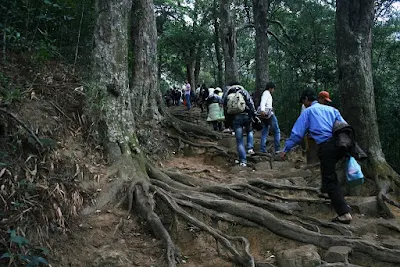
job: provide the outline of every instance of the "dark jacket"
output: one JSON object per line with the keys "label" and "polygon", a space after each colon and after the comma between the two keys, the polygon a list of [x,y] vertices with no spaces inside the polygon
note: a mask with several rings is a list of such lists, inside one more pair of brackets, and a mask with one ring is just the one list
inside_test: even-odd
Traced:
{"label": "dark jacket", "polygon": [[347,152],[357,160],[359,160],[367,158],[367,154],[361,149],[355,141],[355,136],[353,127],[348,124],[345,122],[336,121],[333,128],[333,137],[335,138],[336,146],[346,151]]}

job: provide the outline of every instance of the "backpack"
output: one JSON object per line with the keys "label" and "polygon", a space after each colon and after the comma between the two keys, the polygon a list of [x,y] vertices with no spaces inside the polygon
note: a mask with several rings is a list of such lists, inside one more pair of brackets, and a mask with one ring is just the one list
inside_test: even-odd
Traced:
{"label": "backpack", "polygon": [[240,93],[239,88],[237,88],[236,92],[231,92],[233,93],[228,94],[227,99],[227,113],[230,114],[238,114],[244,112],[246,107],[246,103],[243,94]]}

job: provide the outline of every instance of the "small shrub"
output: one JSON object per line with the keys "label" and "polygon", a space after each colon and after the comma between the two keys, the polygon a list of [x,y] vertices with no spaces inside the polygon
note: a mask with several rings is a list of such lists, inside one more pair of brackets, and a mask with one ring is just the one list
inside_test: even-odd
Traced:
{"label": "small shrub", "polygon": [[28,240],[24,237],[17,234],[15,230],[8,230],[7,232],[9,235],[8,244],[8,248],[4,248],[8,251],[4,253],[0,256],[0,263],[7,263],[7,266],[24,266],[28,267],[45,266],[49,266],[47,260],[43,257],[49,253],[48,249],[44,248],[33,248]]}

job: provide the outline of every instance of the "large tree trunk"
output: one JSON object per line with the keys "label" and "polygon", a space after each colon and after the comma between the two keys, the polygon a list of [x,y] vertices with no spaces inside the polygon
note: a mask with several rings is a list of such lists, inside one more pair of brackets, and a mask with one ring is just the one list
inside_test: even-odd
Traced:
{"label": "large tree trunk", "polygon": [[201,59],[203,55],[203,45],[201,44],[199,44],[197,49],[196,56],[195,66],[194,73],[194,83],[195,87],[193,87],[194,91],[200,83],[199,78],[200,71],[201,69]]}
{"label": "large tree trunk", "polygon": [[134,60],[132,89],[133,93],[132,102],[138,115],[142,115],[144,114],[158,117],[158,105],[161,101],[161,95],[159,91],[157,75],[158,73],[157,66],[157,34],[156,23],[153,4],[151,0],[135,0],[133,5],[132,22],[132,36]]}
{"label": "large tree trunk", "polygon": [[260,101],[261,92],[264,90],[269,78],[268,57],[268,35],[267,37],[268,25],[267,14],[269,7],[269,0],[253,0],[253,4],[254,24],[256,32],[256,57],[255,55],[256,63],[256,82],[255,101],[255,105],[258,106]]}
{"label": "large tree trunk", "polygon": [[233,16],[232,16],[230,7],[232,3],[232,0],[221,0],[220,5],[220,14],[221,26],[220,30],[221,36],[221,41],[223,49],[224,54],[225,68],[225,84],[230,84],[230,83],[239,81],[238,65],[237,58],[237,51],[236,28],[235,28]]}
{"label": "large tree trunk", "polygon": [[127,56],[128,50],[128,18],[131,2],[130,0],[117,1],[101,0],[97,0],[95,8],[98,15],[94,35],[93,64],[93,85],[90,89],[88,103],[92,117],[96,123],[99,135],[106,148],[113,149],[108,145],[114,144],[114,149],[116,144],[121,146],[125,140],[131,137],[126,135],[134,130],[135,119],[132,112],[132,107],[130,99],[130,91],[128,77],[128,60]]}
{"label": "large tree trunk", "polygon": [[339,85],[343,106],[343,113],[345,118],[355,129],[360,146],[368,152],[368,162],[364,168],[367,176],[374,177],[381,191],[387,191],[391,188],[397,188],[400,184],[398,176],[387,163],[381,148],[378,129],[373,82],[371,61],[372,29],[374,21],[374,0],[356,0],[352,1],[342,0],[337,0],[336,9],[336,34],[337,56],[339,72]]}
{"label": "large tree trunk", "polygon": [[218,86],[222,88],[223,88],[224,82],[223,77],[223,70],[224,72],[223,65],[223,61],[221,53],[220,28],[218,11],[217,0],[214,0],[213,6],[214,20],[214,43],[217,62],[217,77],[216,81]]}
{"label": "large tree trunk", "polygon": [[191,86],[191,89],[192,91],[195,86],[194,84],[195,82],[195,67],[196,63],[194,59],[194,55],[191,54],[190,59],[188,59],[188,61],[186,65],[187,79]]}

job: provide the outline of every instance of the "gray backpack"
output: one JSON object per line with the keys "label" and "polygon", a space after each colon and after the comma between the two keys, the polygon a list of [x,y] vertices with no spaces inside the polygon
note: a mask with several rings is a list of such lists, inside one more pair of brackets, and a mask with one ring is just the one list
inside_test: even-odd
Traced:
{"label": "gray backpack", "polygon": [[230,114],[237,114],[241,113],[245,111],[246,105],[245,97],[239,91],[239,89],[243,89],[243,87],[235,85],[228,89],[230,90],[236,87],[236,92],[235,92],[228,94],[227,99],[227,113]]}

